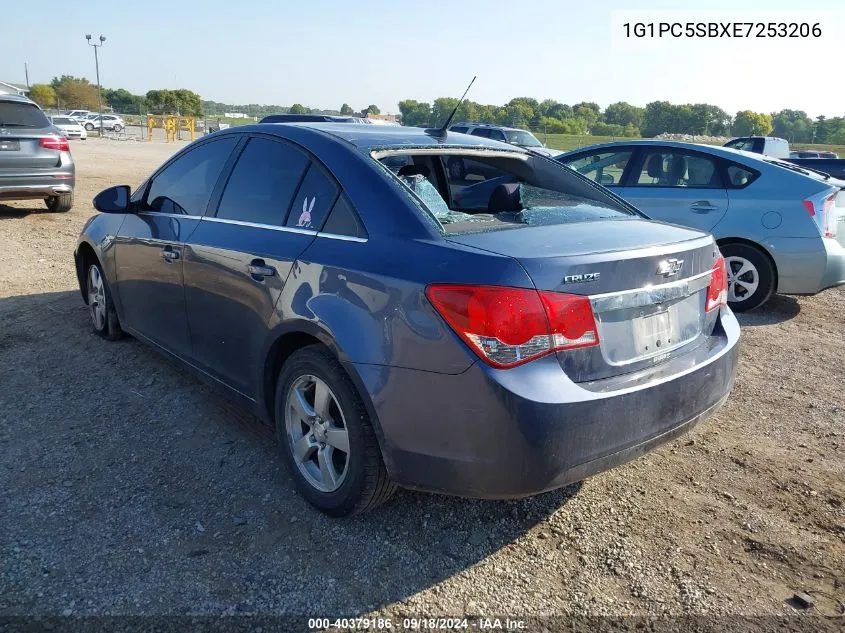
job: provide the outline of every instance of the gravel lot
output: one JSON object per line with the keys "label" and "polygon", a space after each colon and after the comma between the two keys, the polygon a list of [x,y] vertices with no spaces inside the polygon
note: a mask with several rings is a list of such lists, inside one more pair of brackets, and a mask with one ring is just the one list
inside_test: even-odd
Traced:
{"label": "gravel lot", "polygon": [[[812,630],[842,630],[845,592],[845,289],[810,298],[777,297],[765,310],[741,318],[744,336],[739,381],[726,407],[697,430],[639,460],[561,491],[518,502],[479,502],[404,491],[379,512],[350,520],[329,520],[296,496],[267,430],[146,347],[131,339],[112,345],[92,335],[75,279],[71,253],[95,192],[114,184],[136,184],[175,149],[163,143],[122,143],[94,138],[73,145],[78,167],[77,204],[69,214],[48,214],[38,202],[0,207],[0,615],[195,614],[291,614],[315,616],[461,614],[530,615],[564,614],[753,616],[752,626],[767,627],[775,620],[755,616],[792,616]],[[812,595],[816,606],[802,611],[789,601],[798,590]],[[808,613],[836,618],[810,622]]]}

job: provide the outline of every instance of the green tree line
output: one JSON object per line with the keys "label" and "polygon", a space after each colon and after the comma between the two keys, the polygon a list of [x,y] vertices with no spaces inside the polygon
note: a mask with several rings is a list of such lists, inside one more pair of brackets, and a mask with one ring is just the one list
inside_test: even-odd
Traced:
{"label": "green tree line", "polygon": [[[203,103],[199,95],[187,89],[168,89],[150,90],[144,95],[136,95],[123,88],[114,89],[102,88],[101,95],[103,106],[124,114],[179,114],[187,116],[201,116],[203,112]],[[49,84],[32,84],[29,95],[36,103],[46,108],[98,110],[99,98],[97,87],[84,78],[79,78],[69,75],[54,78]]]}
{"label": "green tree line", "polygon": [[[455,119],[499,124],[553,134],[568,134],[637,137],[651,137],[664,133],[722,136],[775,135],[794,143],[845,144],[845,117],[817,117],[814,121],[803,111],[786,109],[773,113],[761,113],[744,110],[731,115],[717,106],[709,104],[673,104],[667,101],[655,101],[641,107],[624,102],[613,103],[602,109],[597,103],[583,102],[569,105],[550,99],[541,101],[528,97],[517,97],[500,106],[466,101],[460,105]],[[117,112],[132,114],[180,114],[190,116],[219,116],[227,112],[241,112],[256,117],[280,113],[309,113],[355,115],[379,114],[380,110],[374,103],[357,112],[345,102],[338,110],[311,108],[298,103],[288,106],[251,104],[238,105],[202,100],[198,94],[186,89],[152,89],[144,95],[136,95],[122,88],[115,89],[103,88],[102,102]],[[30,92],[31,98],[44,107],[96,110],[98,103],[97,88],[86,79],[65,75],[55,78],[48,84],[34,84]],[[408,99],[398,103],[403,125],[427,127],[441,125],[457,104],[457,98],[441,97],[430,103]]]}
{"label": "green tree line", "polygon": [[[534,98],[518,97],[501,106],[484,105],[470,101],[461,103],[454,121],[464,120],[499,124],[554,134],[569,134],[638,137],[651,137],[664,133],[722,136],[775,135],[796,143],[816,143],[845,144],[845,117],[811,119],[805,111],[785,109],[775,113],[758,113],[747,110],[738,112],[733,116],[717,106],[709,104],[673,104],[667,101],[656,101],[640,107],[624,102],[613,103],[603,110],[596,103],[584,102],[568,105],[549,99],[538,101]],[[404,124],[424,127],[441,125],[457,103],[456,98],[436,98],[432,103],[404,100],[398,103]]]}

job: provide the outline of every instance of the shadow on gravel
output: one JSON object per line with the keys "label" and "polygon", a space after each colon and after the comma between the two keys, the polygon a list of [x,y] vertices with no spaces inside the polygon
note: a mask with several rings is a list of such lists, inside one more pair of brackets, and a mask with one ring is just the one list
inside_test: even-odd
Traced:
{"label": "shadow on gravel", "polygon": [[37,201],[26,201],[28,207],[13,207],[0,203],[0,221],[21,218],[33,214],[48,214],[52,215],[45,206],[43,202]]}
{"label": "shadow on gravel", "polygon": [[351,615],[403,600],[473,566],[492,553],[511,544],[577,494],[579,485],[525,500],[510,502],[474,501],[405,491],[371,514],[344,520],[330,519],[313,510],[297,494],[276,453],[271,431],[252,418],[240,413],[202,383],[135,340],[109,343],[91,333],[87,312],[77,291],[0,299],[0,448],[5,456],[0,466],[0,551],[6,588],[0,594],[0,614],[98,614],[223,613]]}
{"label": "shadow on gravel", "polygon": [[799,298],[792,296],[778,295],[774,295],[769,301],[760,308],[743,313],[737,313],[736,315],[742,327],[750,327],[776,324],[788,321],[796,317],[800,313],[801,309]]}

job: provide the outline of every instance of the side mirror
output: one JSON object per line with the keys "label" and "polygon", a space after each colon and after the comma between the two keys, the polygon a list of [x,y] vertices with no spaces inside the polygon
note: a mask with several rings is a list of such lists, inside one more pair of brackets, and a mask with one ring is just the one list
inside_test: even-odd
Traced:
{"label": "side mirror", "polygon": [[613,184],[615,183],[614,177],[610,174],[602,174],[600,178],[600,184],[604,185]]}
{"label": "side mirror", "polygon": [[93,200],[93,205],[96,210],[105,213],[127,213],[129,209],[129,203],[131,190],[129,186],[125,185],[119,185],[104,190],[98,194]]}

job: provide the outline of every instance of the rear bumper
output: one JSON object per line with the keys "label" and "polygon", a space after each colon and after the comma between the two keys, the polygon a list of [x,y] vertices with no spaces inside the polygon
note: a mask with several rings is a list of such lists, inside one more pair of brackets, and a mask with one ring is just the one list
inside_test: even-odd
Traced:
{"label": "rear bumper", "polygon": [[738,355],[739,327],[731,312],[723,310],[719,332],[709,343],[647,372],[587,383],[572,383],[552,356],[504,372],[477,363],[460,375],[444,375],[421,371],[363,365],[353,366],[368,390],[379,419],[385,460],[392,477],[403,486],[472,497],[507,498],[527,496],[566,485],[634,458],[683,433],[718,409],[733,387]]}
{"label": "rear bumper", "polygon": [[71,193],[73,189],[72,181],[56,181],[52,184],[10,185],[0,185],[0,200],[23,200],[44,198],[66,193]]}
{"label": "rear bumper", "polygon": [[821,290],[828,288],[845,284],[845,248],[834,239],[823,239],[826,255],[826,263],[821,282]]}
{"label": "rear bumper", "polygon": [[71,193],[75,185],[75,168],[73,163],[65,163],[61,167],[44,172],[12,174],[5,172],[0,172],[0,200],[20,200],[44,198],[64,193]]}

